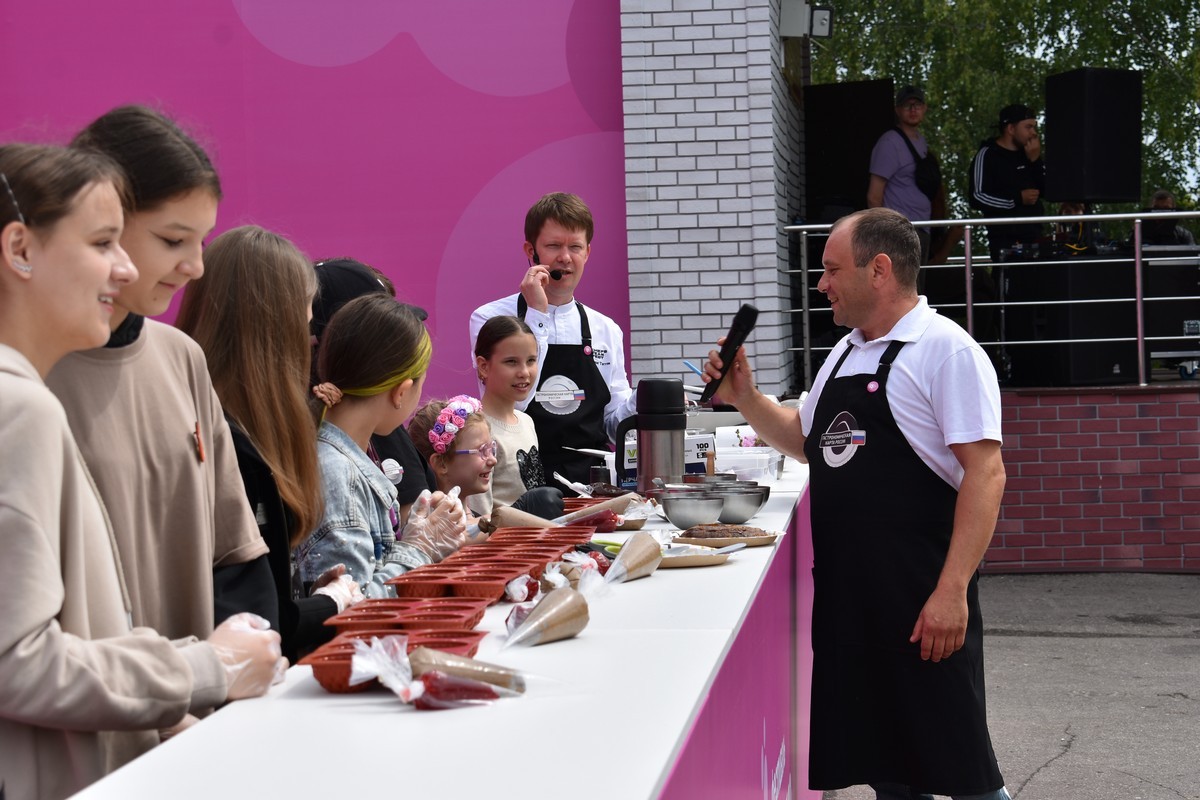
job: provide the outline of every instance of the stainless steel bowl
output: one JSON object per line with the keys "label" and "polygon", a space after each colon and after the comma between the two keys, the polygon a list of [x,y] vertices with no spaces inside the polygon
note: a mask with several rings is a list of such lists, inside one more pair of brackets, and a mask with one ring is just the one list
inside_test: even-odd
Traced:
{"label": "stainless steel bowl", "polygon": [[642,493],[646,499],[655,501],[661,503],[663,497],[680,496],[696,497],[699,496],[707,496],[706,487],[696,486],[685,488],[649,489]]}
{"label": "stainless steel bowl", "polygon": [[771,488],[769,484],[762,484],[755,481],[736,481],[731,482],[727,485],[721,485],[720,489],[759,489],[763,490],[764,496],[764,503],[769,500]]}
{"label": "stainless steel bowl", "polygon": [[672,525],[682,530],[698,525],[715,523],[719,520],[725,501],[722,497],[707,495],[694,495],[689,493],[685,496],[677,495],[666,495],[659,499],[667,519]]}
{"label": "stainless steel bowl", "polygon": [[688,493],[704,493],[708,491],[710,486],[706,484],[682,483],[668,483],[664,485],[663,491],[667,492]]}
{"label": "stainless steel bowl", "polygon": [[690,473],[683,476],[683,482],[689,484],[719,484],[736,480],[736,473],[715,473],[711,475],[699,473]]}
{"label": "stainless steel bowl", "polygon": [[764,505],[766,498],[765,492],[762,487],[749,489],[714,490],[713,495],[724,498],[724,504],[718,521],[725,524],[743,524],[752,518]]}

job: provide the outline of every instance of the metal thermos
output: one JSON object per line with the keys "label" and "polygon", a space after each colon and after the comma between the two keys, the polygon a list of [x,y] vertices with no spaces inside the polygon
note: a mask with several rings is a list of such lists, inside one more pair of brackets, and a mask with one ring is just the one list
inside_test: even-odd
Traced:
{"label": "metal thermos", "polygon": [[630,429],[637,429],[637,492],[643,492],[654,487],[653,478],[669,479],[683,474],[686,415],[682,381],[678,379],[642,379],[636,387],[636,415],[620,421],[615,438],[618,449],[615,462],[618,486],[624,481],[625,473],[623,459],[626,434]]}

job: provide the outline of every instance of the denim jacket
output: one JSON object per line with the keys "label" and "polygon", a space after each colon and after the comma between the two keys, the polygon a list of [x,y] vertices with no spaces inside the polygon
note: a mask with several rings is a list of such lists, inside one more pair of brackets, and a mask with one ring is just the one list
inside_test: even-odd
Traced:
{"label": "denim jacket", "polygon": [[361,448],[343,431],[329,422],[323,422],[319,428],[317,449],[325,508],[319,527],[297,549],[296,558],[302,582],[307,587],[325,571],[338,564],[343,564],[367,597],[394,596],[394,592],[384,584],[389,579],[431,561],[426,555],[412,546],[396,540],[392,519],[398,519],[397,493],[395,488]]}

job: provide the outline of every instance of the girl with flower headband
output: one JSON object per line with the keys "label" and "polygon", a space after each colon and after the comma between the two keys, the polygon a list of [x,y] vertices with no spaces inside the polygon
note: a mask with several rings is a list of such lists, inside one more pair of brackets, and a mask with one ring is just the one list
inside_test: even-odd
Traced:
{"label": "girl with flower headband", "polygon": [[496,464],[495,447],[490,427],[478,399],[465,395],[459,395],[447,400],[431,401],[417,411],[408,429],[416,447],[427,459],[436,477],[439,489],[446,492],[458,486],[460,496],[477,517],[490,513],[490,477]]}
{"label": "girl with flower headband", "polygon": [[334,314],[321,340],[317,360],[318,385],[312,391],[325,404],[317,445],[325,512],[315,531],[298,547],[296,557],[300,578],[306,585],[340,563],[369,598],[394,595],[386,581],[413,568],[440,560],[462,546],[464,529],[460,505],[452,514],[430,516],[430,509],[445,501],[457,505],[457,499],[425,494],[417,500],[399,537],[398,491],[367,454],[372,434],[388,434],[401,425],[416,408],[432,351],[429,333],[414,312],[386,294],[368,294],[350,301]]}

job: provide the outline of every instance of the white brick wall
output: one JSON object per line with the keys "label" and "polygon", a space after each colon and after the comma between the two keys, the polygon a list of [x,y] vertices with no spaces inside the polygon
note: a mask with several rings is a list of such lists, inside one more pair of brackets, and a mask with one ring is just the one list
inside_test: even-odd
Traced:
{"label": "white brick wall", "polygon": [[724,332],[741,302],[750,302],[760,309],[759,323],[748,344],[759,385],[767,392],[782,393],[793,387],[792,322],[786,310],[791,306],[787,237],[781,229],[801,212],[800,116],[781,72],[783,53],[778,34],[779,0],[621,0],[621,13],[629,278],[631,304],[630,369],[633,382],[645,377],[679,377],[695,382],[680,360],[701,360]]}

